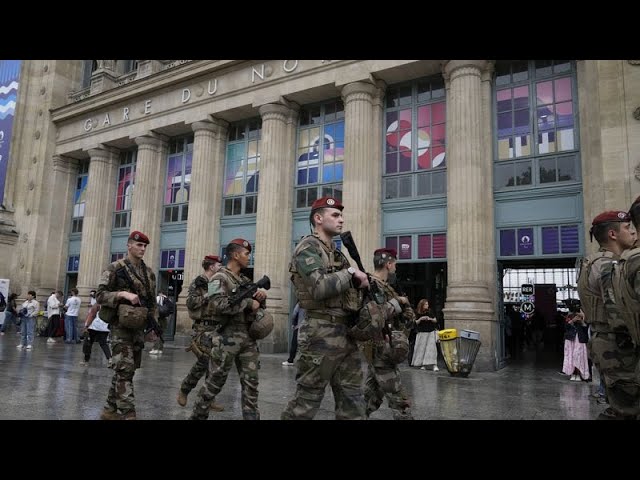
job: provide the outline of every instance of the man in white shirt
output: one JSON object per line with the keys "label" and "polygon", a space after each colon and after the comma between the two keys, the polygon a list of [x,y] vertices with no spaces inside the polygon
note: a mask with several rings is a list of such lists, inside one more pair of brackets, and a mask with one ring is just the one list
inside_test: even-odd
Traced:
{"label": "man in white shirt", "polygon": [[28,292],[27,299],[22,305],[21,312],[22,319],[21,342],[16,348],[22,349],[31,350],[33,342],[36,319],[39,309],[39,302],[35,299],[36,295],[35,291],[32,290]]}
{"label": "man in white shirt", "polygon": [[65,343],[80,343],[78,336],[77,321],[81,303],[81,299],[78,296],[78,291],[75,287],[70,290],[71,295],[67,300],[64,307],[66,313],[65,316]]}

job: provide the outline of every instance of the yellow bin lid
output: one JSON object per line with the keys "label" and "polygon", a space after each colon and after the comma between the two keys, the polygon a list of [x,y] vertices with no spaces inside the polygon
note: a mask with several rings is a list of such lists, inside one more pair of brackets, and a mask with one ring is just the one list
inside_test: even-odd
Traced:
{"label": "yellow bin lid", "polygon": [[454,339],[458,337],[458,333],[456,329],[445,329],[439,331],[439,339],[442,340],[450,340]]}

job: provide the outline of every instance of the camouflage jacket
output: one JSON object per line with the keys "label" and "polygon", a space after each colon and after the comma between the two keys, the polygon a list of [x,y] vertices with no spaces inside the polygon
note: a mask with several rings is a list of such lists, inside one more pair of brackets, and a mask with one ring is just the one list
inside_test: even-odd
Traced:
{"label": "camouflage jacket", "polygon": [[209,300],[208,289],[209,279],[204,274],[200,274],[191,282],[188,288],[188,293],[186,301],[186,304],[190,318],[196,321],[208,320],[212,320],[212,313]]}
{"label": "camouflage jacket", "polygon": [[103,272],[98,286],[96,298],[97,302],[103,306],[117,308],[119,304],[124,302],[116,299],[118,292],[124,291],[137,294],[142,305],[150,309],[154,317],[157,317],[157,305],[155,300],[156,282],[156,277],[150,268],[141,260],[140,264],[136,267],[127,259],[123,259],[112,263]]}
{"label": "camouflage jacket", "polygon": [[300,306],[309,312],[316,311],[321,311],[327,314],[343,317],[358,310],[362,303],[361,296],[353,286],[351,282],[351,274],[346,270],[351,266],[345,256],[337,249],[334,242],[328,245],[316,234],[305,236],[295,249],[290,265],[289,270],[292,274],[291,279],[293,283]]}
{"label": "camouflage jacket", "polygon": [[225,325],[229,323],[248,323],[251,309],[253,302],[253,298],[246,298],[236,305],[231,305],[228,298],[235,293],[237,288],[241,285],[251,281],[249,278],[241,274],[237,275],[225,267],[222,267],[212,278],[212,295],[209,300],[210,301],[213,320]]}
{"label": "camouflage jacket", "polygon": [[613,290],[612,295],[616,306],[620,308],[624,322],[630,333],[636,345],[640,345],[640,249],[637,245],[622,254],[618,264],[613,266]]}
{"label": "camouflage jacket", "polygon": [[[397,299],[401,296],[387,282],[372,276],[370,279],[376,283],[380,291],[384,293],[384,298],[386,303],[383,309],[385,316],[385,323],[391,327],[391,330],[401,330],[406,332],[414,327],[416,317],[414,312],[410,305],[401,304]],[[398,308],[393,304],[397,304],[401,310],[398,313]],[[395,298],[396,302],[388,303]]]}

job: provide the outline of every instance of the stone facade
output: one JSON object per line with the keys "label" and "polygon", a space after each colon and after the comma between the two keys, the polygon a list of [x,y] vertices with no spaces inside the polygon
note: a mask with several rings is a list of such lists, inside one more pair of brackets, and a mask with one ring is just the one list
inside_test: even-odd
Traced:
{"label": "stone facade", "polygon": [[[36,289],[41,300],[51,290],[64,287],[73,190],[79,161],[90,161],[78,286],[83,297],[93,288],[103,267],[108,263],[119,149],[138,148],[137,167],[130,228],[144,231],[152,239],[145,260],[155,270],[159,268],[162,204],[168,140],[175,135],[194,134],[191,192],[185,246],[184,286],[200,272],[200,263],[205,253],[219,254],[226,137],[230,123],[260,116],[262,120],[260,180],[255,228],[256,234],[255,279],[267,273],[273,284],[268,299],[277,319],[273,334],[262,342],[264,351],[286,351],[290,300],[288,265],[291,251],[294,198],[296,131],[300,106],[340,97],[344,103],[345,127],[345,154],[344,179],[345,227],[354,233],[367,269],[372,269],[370,252],[381,244],[383,235],[381,178],[383,169],[384,94],[389,85],[440,73],[445,79],[447,108],[447,239],[448,291],[444,312],[447,326],[480,331],[483,343],[477,362],[477,369],[495,369],[496,305],[496,258],[494,216],[493,204],[492,61],[336,60],[277,60],[260,62],[232,60],[188,61],[138,61],[138,72],[120,80],[113,61],[99,61],[87,91],[81,89],[82,61],[33,60],[23,62],[9,168],[0,219],[0,278],[10,278],[11,289],[23,297],[28,289]],[[640,122],[633,117],[640,97],[640,66],[630,61],[576,61],[578,89],[582,175],[584,190],[584,238],[588,238],[589,219],[605,208],[625,208],[640,192]],[[182,294],[178,307],[177,336],[185,335],[191,329]]]}

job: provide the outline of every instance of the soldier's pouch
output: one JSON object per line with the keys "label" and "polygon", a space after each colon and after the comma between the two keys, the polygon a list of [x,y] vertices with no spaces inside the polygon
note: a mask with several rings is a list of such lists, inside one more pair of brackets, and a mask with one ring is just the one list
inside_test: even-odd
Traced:
{"label": "soldier's pouch", "polygon": [[353,288],[349,288],[342,293],[342,307],[345,311],[357,313],[360,309],[362,304],[362,293],[360,290]]}
{"label": "soldier's pouch", "polygon": [[118,306],[117,313],[120,328],[135,329],[137,330],[142,329],[146,326],[148,309],[144,307],[139,307],[122,304]]}
{"label": "soldier's pouch", "polygon": [[100,307],[100,311],[99,315],[101,320],[108,324],[112,324],[115,323],[118,317],[116,308],[103,305]]}

